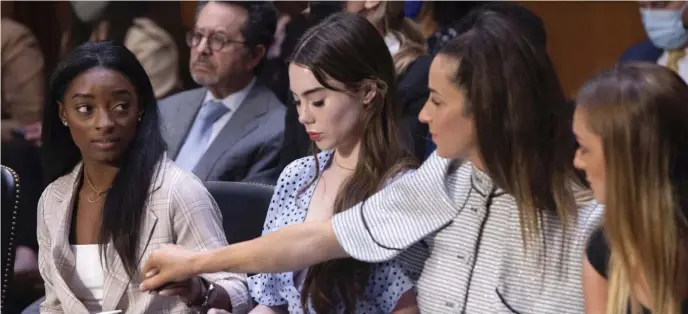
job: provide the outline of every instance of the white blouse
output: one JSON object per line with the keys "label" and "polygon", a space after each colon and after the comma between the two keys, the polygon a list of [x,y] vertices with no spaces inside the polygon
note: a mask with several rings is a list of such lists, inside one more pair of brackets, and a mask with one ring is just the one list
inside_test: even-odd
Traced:
{"label": "white blouse", "polygon": [[95,244],[89,245],[70,245],[75,257],[75,269],[72,276],[71,282],[69,285],[74,294],[84,305],[90,313],[97,313],[102,311],[104,275],[100,259],[99,245]]}

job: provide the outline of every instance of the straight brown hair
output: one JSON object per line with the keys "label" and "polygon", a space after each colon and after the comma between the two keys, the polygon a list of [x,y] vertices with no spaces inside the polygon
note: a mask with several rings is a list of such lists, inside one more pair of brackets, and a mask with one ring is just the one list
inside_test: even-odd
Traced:
{"label": "straight brown hair", "polygon": [[[341,185],[334,203],[334,213],[341,212],[359,203],[379,191],[389,179],[404,171],[417,166],[414,156],[404,148],[400,135],[400,107],[396,100],[397,91],[393,61],[383,39],[375,27],[363,17],[349,13],[339,13],[331,16],[307,31],[296,47],[290,62],[310,69],[320,84],[329,89],[342,92],[354,92],[360,89],[366,81],[375,81],[376,93],[363,118],[362,143],[354,173]],[[302,306],[307,313],[309,299],[317,314],[331,313],[341,299],[346,313],[354,313],[358,299],[361,297],[370,278],[370,265],[353,259],[341,259],[321,263],[310,267],[302,289]],[[331,81],[339,82],[346,86],[344,90],[332,86]],[[315,169],[319,169],[317,156]]]}
{"label": "straight brown hair", "polygon": [[565,233],[569,223],[577,219],[577,206],[573,191],[581,184],[572,163],[576,148],[575,138],[571,130],[574,107],[565,97],[551,61],[543,47],[526,31],[518,21],[504,14],[480,8],[472,12],[465,18],[460,26],[465,32],[444,46],[438,53],[460,61],[454,79],[456,86],[465,92],[468,102],[465,115],[471,115],[475,122],[478,149],[487,172],[495,184],[516,198],[523,241],[526,248],[541,237],[543,212],[550,212],[559,217],[560,224]]}
{"label": "straight brown hair", "polygon": [[578,107],[587,114],[588,126],[593,133],[601,137],[605,164],[605,208],[603,229],[610,248],[607,314],[625,314],[630,304],[632,313],[641,313],[640,303],[633,293],[635,284],[646,285],[653,313],[679,313],[681,301],[686,292],[685,282],[688,275],[685,264],[688,260],[688,131],[688,85],[674,72],[657,64],[621,64],[594,77],[581,88],[577,98]]}

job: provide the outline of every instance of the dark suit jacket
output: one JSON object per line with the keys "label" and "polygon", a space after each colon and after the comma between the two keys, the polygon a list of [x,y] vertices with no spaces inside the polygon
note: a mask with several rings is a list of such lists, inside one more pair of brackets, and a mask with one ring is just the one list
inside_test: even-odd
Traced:
{"label": "dark suit jacket", "polygon": [[[241,105],[211,144],[193,171],[202,181],[233,181],[256,182],[274,185],[281,171],[279,164],[279,153],[282,142],[284,127],[285,107],[270,90],[258,81],[254,85]],[[185,140],[205,97],[207,89],[201,88],[176,94],[160,101],[159,105],[165,129],[164,134],[168,147],[168,153],[171,159],[175,160]]]}
{"label": "dark suit jacket", "polygon": [[421,163],[425,158],[428,139],[428,129],[427,125],[419,121],[418,116],[429,96],[428,82],[429,74],[429,68],[432,61],[432,57],[428,55],[419,57],[410,64],[398,82],[399,102],[402,106],[402,112],[403,126],[407,133],[407,138],[412,145],[411,148],[413,153]]}
{"label": "dark suit jacket", "polygon": [[655,47],[651,41],[647,40],[632,46],[625,51],[620,57],[619,62],[635,62],[633,61],[642,62],[640,61],[649,62],[657,62],[657,61],[663,53],[664,51],[663,49]]}

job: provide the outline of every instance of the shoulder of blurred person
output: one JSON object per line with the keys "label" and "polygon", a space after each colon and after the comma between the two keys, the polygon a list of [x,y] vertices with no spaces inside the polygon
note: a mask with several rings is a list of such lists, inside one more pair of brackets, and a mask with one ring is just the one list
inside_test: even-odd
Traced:
{"label": "shoulder of blurred person", "polygon": [[181,88],[181,82],[179,74],[179,55],[178,48],[173,37],[164,29],[158,25],[153,20],[143,17],[134,18],[132,25],[127,32],[124,43],[126,47],[134,53],[143,66],[151,81],[155,94],[156,98],[160,99],[177,91]]}
{"label": "shoulder of blurred person", "polygon": [[13,45],[17,42],[28,37],[30,39],[35,40],[29,28],[18,22],[11,19],[7,17],[2,17],[1,22],[2,46],[3,50],[9,47],[7,45]]}
{"label": "shoulder of blurred person", "polygon": [[[410,63],[405,71],[400,78],[398,87],[401,95],[411,95],[418,92],[421,92],[427,95],[428,91],[427,84],[428,84],[429,70],[432,60],[432,56],[428,55],[418,57]],[[400,96],[403,100],[404,96]],[[411,91],[406,89],[411,88]]]}
{"label": "shoulder of blurred person", "polygon": [[403,122],[411,136],[412,149],[414,155],[419,160],[424,160],[426,152],[427,125],[422,123],[418,120],[418,115],[429,97],[428,81],[429,77],[429,70],[432,60],[432,56],[424,55],[417,58],[409,64],[405,71],[399,79],[398,90],[399,103],[402,107],[402,116]]}
{"label": "shoulder of blurred person", "polygon": [[2,45],[3,64],[4,64],[5,56],[8,52],[7,49],[15,48],[21,45],[28,46],[36,46],[38,43],[35,37],[29,28],[22,24],[4,16],[1,20],[1,26],[0,30],[2,35],[1,37]]}
{"label": "shoulder of blurred person", "polygon": [[635,62],[633,61],[657,62],[664,50],[655,46],[650,40],[646,40],[633,45],[623,52],[619,59],[620,62]]}
{"label": "shoulder of blurred person", "polygon": [[2,84],[2,113],[3,119],[9,118],[15,120],[24,125],[40,121],[43,107],[44,69],[44,59],[38,41],[29,28],[13,20],[3,17],[1,21],[1,50]]}

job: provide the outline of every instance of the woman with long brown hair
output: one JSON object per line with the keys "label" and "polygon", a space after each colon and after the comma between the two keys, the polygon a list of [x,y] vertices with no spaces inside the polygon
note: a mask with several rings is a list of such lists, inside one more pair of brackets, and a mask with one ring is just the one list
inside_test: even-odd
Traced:
{"label": "woman with long brown hair", "polygon": [[574,164],[584,171],[598,201],[605,204],[603,227],[594,233],[589,241],[583,266],[586,313],[622,314],[628,312],[637,313],[688,313],[688,213],[688,87],[677,74],[662,66],[640,63],[636,64],[622,64],[593,78],[579,91],[574,119],[574,129],[580,145]]}
{"label": "woman with long brown hair", "polygon": [[[327,19],[305,33],[295,49],[289,65],[290,87],[299,116],[299,122],[304,125],[314,145],[315,155],[294,161],[282,171],[264,226],[264,234],[269,234],[283,227],[309,221],[326,220],[377,192],[389,181],[409,170],[413,165],[411,154],[404,150],[398,137],[399,131],[398,109],[394,95],[396,87],[391,56],[384,48],[384,42],[371,24],[363,18],[352,14],[337,14]],[[373,265],[351,259],[341,259],[319,263],[301,271],[276,274],[260,274],[249,279],[251,294],[259,304],[253,313],[355,313],[416,313],[412,281],[397,262],[386,262]]]}
{"label": "woman with long brown hair", "polygon": [[424,313],[581,313],[584,308],[582,293],[580,260],[588,237],[599,221],[603,210],[585,194],[572,163],[576,146],[570,127],[574,107],[565,97],[547,53],[515,19],[496,11],[480,10],[470,14],[465,21],[467,31],[445,46],[431,63],[429,85],[431,94],[419,117],[429,128],[438,149],[418,170],[399,179],[366,200],[324,222],[318,221],[286,227],[258,239],[206,253],[195,253],[180,247],[168,246],[152,254],[143,269],[148,278],[141,284],[144,290],[152,289],[167,281],[182,279],[197,272],[218,269],[271,272],[297,269],[325,260],[348,257],[370,262],[389,260],[401,255],[411,266],[422,265],[418,284],[418,308]]}

